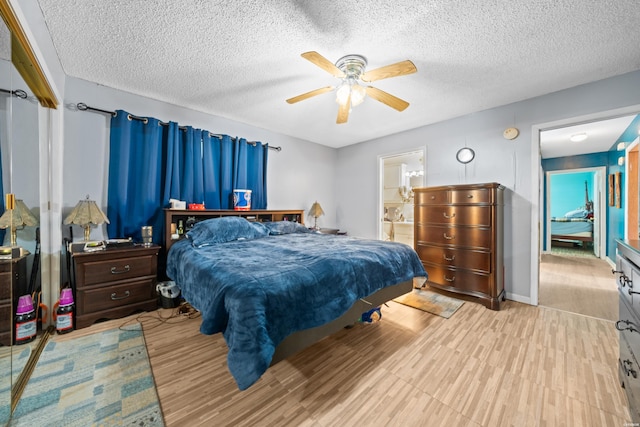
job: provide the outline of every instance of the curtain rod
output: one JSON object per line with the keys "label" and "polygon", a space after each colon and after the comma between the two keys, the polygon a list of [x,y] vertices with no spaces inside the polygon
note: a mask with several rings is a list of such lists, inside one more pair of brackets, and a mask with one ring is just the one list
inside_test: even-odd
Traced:
{"label": "curtain rod", "polygon": [[[81,111],[85,111],[89,110],[109,114],[114,117],[118,114],[114,111],[110,111],[102,109],[91,107],[83,103],[77,103],[76,105],[77,109]],[[133,119],[142,121],[147,122],[147,117],[141,117],[129,114],[129,119]],[[283,149],[279,146],[272,146],[268,145],[268,148],[273,150],[280,151]],[[223,135],[214,134],[210,132],[209,135],[216,138],[221,139]],[[259,142],[256,141],[248,141],[246,142],[254,146]],[[179,129],[183,130],[187,130],[187,127],[179,126]],[[160,124],[165,126],[169,124],[164,122],[163,122],[159,121]],[[25,95],[26,98],[26,92]]]}
{"label": "curtain rod", "polygon": [[25,99],[28,97],[27,93],[23,90],[19,89],[13,90],[9,90],[0,88],[0,92],[7,93],[17,97],[21,99]]}

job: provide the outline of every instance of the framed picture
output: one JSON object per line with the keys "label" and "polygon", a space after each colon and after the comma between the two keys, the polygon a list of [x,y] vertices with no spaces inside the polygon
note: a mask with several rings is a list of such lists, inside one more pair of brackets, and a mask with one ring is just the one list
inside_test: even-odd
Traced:
{"label": "framed picture", "polygon": [[614,206],[615,204],[615,175],[613,174],[609,174],[608,179],[608,201],[609,206]]}
{"label": "framed picture", "polygon": [[621,172],[616,172],[615,177],[615,204],[616,208],[620,208],[621,206]]}

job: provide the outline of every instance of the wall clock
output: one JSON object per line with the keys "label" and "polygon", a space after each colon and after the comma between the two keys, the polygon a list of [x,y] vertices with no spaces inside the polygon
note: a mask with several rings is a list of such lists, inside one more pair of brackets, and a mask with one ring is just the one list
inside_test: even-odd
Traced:
{"label": "wall clock", "polygon": [[475,155],[475,151],[470,148],[466,147],[465,148],[461,148],[456,154],[456,159],[461,163],[466,164],[470,162],[474,159]]}

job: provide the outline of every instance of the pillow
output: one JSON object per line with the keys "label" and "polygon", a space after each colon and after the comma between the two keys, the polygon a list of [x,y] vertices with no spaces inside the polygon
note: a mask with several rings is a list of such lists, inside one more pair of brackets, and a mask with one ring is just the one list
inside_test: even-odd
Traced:
{"label": "pillow", "polygon": [[210,245],[238,240],[250,240],[266,236],[270,233],[262,224],[254,222],[250,222],[244,218],[232,216],[215,218],[197,222],[189,232],[187,232],[187,237],[192,241],[192,245],[196,247],[201,247]]}
{"label": "pillow", "polygon": [[583,209],[576,209],[565,214],[565,218],[586,218],[589,212]]}
{"label": "pillow", "polygon": [[269,235],[281,235],[295,233],[311,233],[311,231],[303,225],[299,223],[291,221],[277,221],[275,222],[269,222],[263,223],[265,227],[269,230]]}

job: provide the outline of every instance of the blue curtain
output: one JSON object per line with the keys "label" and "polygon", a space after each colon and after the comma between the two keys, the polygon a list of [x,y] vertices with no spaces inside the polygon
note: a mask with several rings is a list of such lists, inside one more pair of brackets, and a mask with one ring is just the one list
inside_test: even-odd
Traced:
{"label": "blue curtain", "polygon": [[[119,109],[111,121],[110,152],[108,188],[108,201],[107,216],[110,222],[107,228],[109,236],[113,238],[132,237],[136,240],[141,241],[141,226],[148,225],[159,231],[163,229],[163,213],[162,188],[164,167],[162,163],[163,157],[162,128],[158,120],[149,118],[144,121],[132,119],[128,113]],[[153,233],[154,241],[160,242],[161,233]]]}
{"label": "blue curtain", "polygon": [[268,154],[268,146],[260,143],[249,143],[243,138],[236,138],[234,148],[233,177],[232,188],[239,189],[248,189],[252,191],[251,198],[251,209],[266,209],[266,166]]}
{"label": "blue curtain", "polygon": [[249,143],[245,140],[224,135],[218,138],[210,135],[209,131],[180,126],[174,122],[164,124],[153,118],[141,120],[133,118],[125,111],[118,110],[111,121],[111,125],[107,215],[110,221],[107,229],[110,238],[130,237],[141,241],[141,226],[148,225],[154,226],[153,241],[160,244],[164,239],[164,224],[163,209],[169,206],[169,199],[177,199],[192,203],[205,203],[206,209],[233,209],[232,189],[239,188],[252,190],[252,209],[266,209],[266,174],[268,154],[268,146],[260,143]]}

